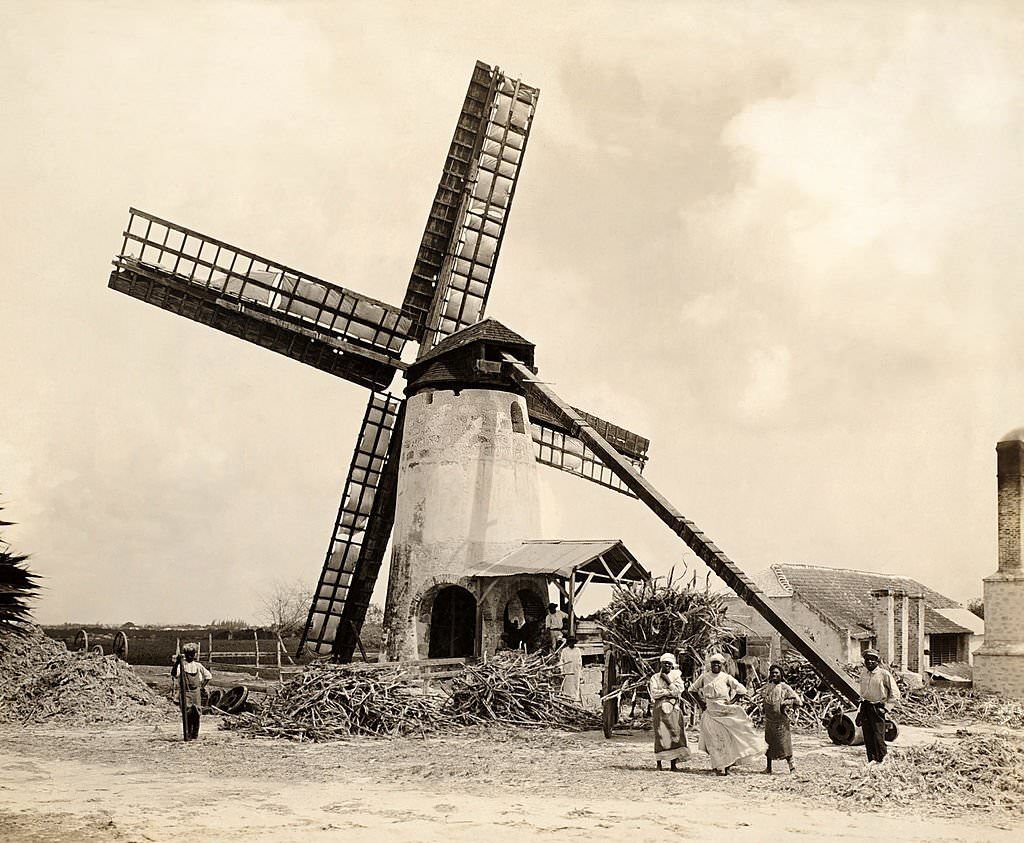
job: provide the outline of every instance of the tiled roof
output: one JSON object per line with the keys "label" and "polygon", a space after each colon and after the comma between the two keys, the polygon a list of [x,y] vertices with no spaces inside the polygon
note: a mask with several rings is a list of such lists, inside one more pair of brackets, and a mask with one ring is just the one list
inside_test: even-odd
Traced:
{"label": "tiled roof", "polygon": [[925,634],[950,632],[959,633],[971,631],[933,610],[943,608],[960,608],[960,604],[910,578],[845,569],[799,564],[780,563],[774,565],[757,581],[769,596],[782,596],[794,594],[842,627],[855,630],[872,630],[873,599],[871,591],[886,588],[905,591],[910,596],[921,594],[925,597]]}
{"label": "tiled roof", "polygon": [[456,349],[478,341],[486,341],[490,343],[534,348],[535,345],[496,320],[492,319],[485,319],[445,338],[426,354],[416,361],[417,366]]}

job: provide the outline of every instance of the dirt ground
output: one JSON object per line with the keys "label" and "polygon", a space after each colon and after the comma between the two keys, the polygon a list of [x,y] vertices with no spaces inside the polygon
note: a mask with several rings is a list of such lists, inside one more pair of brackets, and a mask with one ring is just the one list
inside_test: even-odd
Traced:
{"label": "dirt ground", "polygon": [[[650,733],[639,732],[607,740],[599,733],[573,734],[551,731],[485,730],[456,737],[389,740],[356,739],[342,743],[305,744],[249,738],[216,729],[217,717],[205,717],[200,741],[183,744],[179,722],[170,716],[156,724],[70,730],[54,727],[0,726],[0,839],[9,843],[68,843],[76,841],[169,841],[180,837],[208,841],[457,840],[519,841],[527,838],[598,841],[739,838],[746,841],[801,839],[961,841],[1020,839],[1017,821],[992,814],[945,818],[930,816],[927,804],[914,816],[887,810],[881,793],[877,812],[824,800],[816,793],[827,776],[865,763],[862,748],[838,748],[819,737],[796,736],[797,774],[762,775],[757,768],[738,770],[725,779],[712,775],[705,756],[695,756],[680,773],[654,771]],[[901,742],[932,740],[935,731],[905,729]]]}

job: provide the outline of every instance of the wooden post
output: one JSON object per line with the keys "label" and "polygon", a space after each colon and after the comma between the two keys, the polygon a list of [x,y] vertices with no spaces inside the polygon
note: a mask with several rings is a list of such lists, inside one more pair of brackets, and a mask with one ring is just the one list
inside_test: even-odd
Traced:
{"label": "wooden post", "polygon": [[208,633],[208,642],[209,648],[208,657],[208,661],[212,664],[213,658],[213,644],[212,631]]}
{"label": "wooden post", "polygon": [[572,570],[568,583],[568,603],[569,623],[568,636],[575,636],[576,622],[574,607],[575,597],[575,590],[577,570],[574,566]]}
{"label": "wooden post", "polygon": [[260,666],[260,656],[258,636],[258,632],[254,628],[255,655],[255,667],[258,669]]}
{"label": "wooden post", "polygon": [[281,644],[279,640],[276,645],[276,652],[277,668],[279,672],[279,678],[282,667]]}

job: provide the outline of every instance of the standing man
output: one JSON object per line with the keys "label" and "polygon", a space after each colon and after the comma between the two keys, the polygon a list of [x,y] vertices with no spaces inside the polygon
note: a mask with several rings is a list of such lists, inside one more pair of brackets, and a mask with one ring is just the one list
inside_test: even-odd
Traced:
{"label": "standing man", "polygon": [[581,689],[582,675],[582,650],[577,645],[577,639],[569,635],[566,645],[559,653],[559,660],[561,671],[563,676],[561,688],[561,693],[578,704],[582,703]]}
{"label": "standing man", "polygon": [[[211,672],[197,661],[197,646],[191,642],[183,645],[182,652],[184,659],[181,665],[184,676],[187,731],[185,740],[194,740],[198,738],[202,690],[212,679]],[[172,679],[177,679],[179,665],[176,660],[171,672]]]}
{"label": "standing man", "polygon": [[887,753],[885,739],[886,707],[900,699],[900,691],[891,673],[881,666],[878,651],[869,648],[863,655],[865,669],[860,676],[860,688],[861,702],[855,724],[862,727],[868,763],[882,763]]}
{"label": "standing man", "polygon": [[545,628],[549,636],[550,649],[553,651],[557,649],[558,643],[562,636],[561,631],[567,615],[559,609],[555,603],[550,603],[548,609],[548,613],[545,617]]}

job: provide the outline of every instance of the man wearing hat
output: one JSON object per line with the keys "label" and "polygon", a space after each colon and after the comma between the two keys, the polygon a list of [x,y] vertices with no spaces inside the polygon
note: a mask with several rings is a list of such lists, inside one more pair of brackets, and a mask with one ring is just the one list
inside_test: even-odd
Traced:
{"label": "man wearing hat", "polygon": [[900,699],[900,691],[891,673],[880,665],[879,653],[873,649],[867,649],[863,655],[865,670],[860,673],[860,690],[861,702],[855,724],[862,727],[868,763],[882,763],[887,753],[885,739],[886,707]]}
{"label": "man wearing hat", "polygon": [[[202,689],[212,680],[211,672],[197,660],[197,646],[193,643],[187,643],[182,647],[183,660],[180,664],[184,675],[187,734],[186,740],[198,739]],[[179,662],[175,661],[171,674],[173,680],[178,678]]]}
{"label": "man wearing hat", "polygon": [[677,763],[679,759],[687,759],[689,755],[683,723],[683,712],[680,698],[684,691],[675,656],[667,652],[659,659],[659,671],[649,679],[649,692],[651,701],[654,737],[654,750],[658,770],[663,770],[663,761],[668,760],[672,771],[678,771]]}

